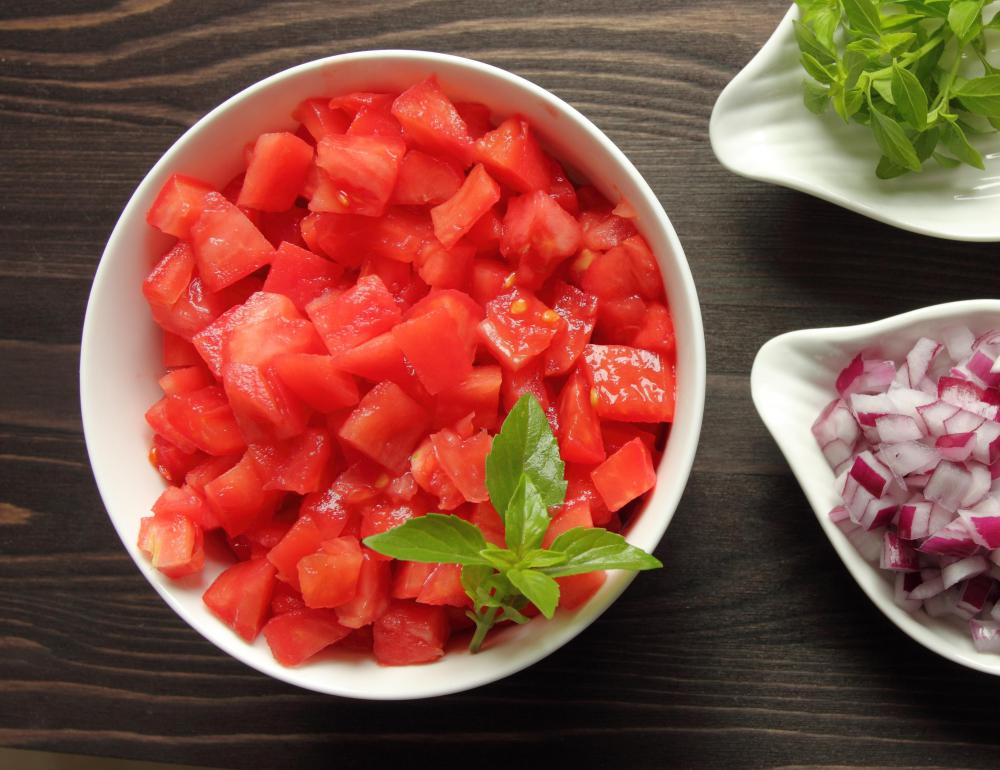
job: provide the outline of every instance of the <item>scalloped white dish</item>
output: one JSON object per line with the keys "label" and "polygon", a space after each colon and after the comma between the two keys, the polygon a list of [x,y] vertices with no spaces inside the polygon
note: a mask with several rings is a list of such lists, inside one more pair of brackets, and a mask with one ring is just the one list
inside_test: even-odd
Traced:
{"label": "scalloped white dish", "polygon": [[[793,5],[762,49],[726,87],[715,104],[710,123],[710,142],[719,161],[735,174],[801,191],[890,225],[921,234],[954,240],[986,242],[1000,241],[1000,134],[980,136],[972,140],[985,158],[985,172],[968,166],[948,170],[929,163],[923,172],[891,180],[878,180],[873,172],[881,154],[866,127],[845,123],[831,110],[819,117],[807,111],[802,101],[802,82],[807,77],[799,63],[792,22],[798,18],[798,8]],[[993,51],[1000,45],[1000,33],[994,33],[991,40]]]}
{"label": "scalloped white dish", "polygon": [[865,561],[827,515],[840,501],[834,489],[834,475],[809,430],[822,408],[835,396],[834,383],[838,373],[863,348],[900,360],[920,336],[938,337],[943,327],[956,323],[966,325],[978,334],[992,328],[1000,328],[1000,300],[972,300],[928,307],[864,325],[795,331],[775,337],[764,345],[757,354],[751,373],[751,391],[754,404],[792,469],[824,531],[854,579],[871,600],[895,625],[928,649],[969,668],[1000,676],[1000,654],[980,653],[973,647],[967,625],[955,619],[929,617],[923,610],[910,614],[894,603],[892,581],[875,565]]}

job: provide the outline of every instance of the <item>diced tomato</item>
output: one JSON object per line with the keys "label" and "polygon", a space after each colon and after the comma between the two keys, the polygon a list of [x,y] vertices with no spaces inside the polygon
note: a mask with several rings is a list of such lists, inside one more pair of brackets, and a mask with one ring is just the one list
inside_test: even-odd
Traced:
{"label": "diced tomato", "polygon": [[590,474],[594,466],[586,466],[568,462],[565,467],[565,476],[567,483],[567,490],[564,507],[568,507],[576,503],[584,502],[588,504],[594,525],[604,527],[610,520],[613,514],[608,509],[593,483]]}
{"label": "diced tomato", "polygon": [[375,136],[329,134],[323,137],[317,145],[316,164],[331,186],[329,193],[321,196],[318,189],[310,202],[310,210],[344,214],[349,213],[373,217],[382,216],[395,185],[400,163],[406,150],[405,145],[399,140]]}
{"label": "diced tomato", "polygon": [[273,250],[272,246],[241,210],[227,200],[220,193],[210,193],[205,196],[202,212],[191,228],[191,240],[200,276],[211,291],[218,291],[249,275],[270,262]]}
{"label": "diced tomato", "polygon": [[[496,208],[492,208],[484,213],[469,230],[463,238],[464,242],[475,247],[478,257],[491,258],[499,256],[502,233],[502,221],[496,212]],[[508,268],[507,273],[513,272]]]}
{"label": "diced tomato", "polygon": [[260,212],[258,219],[258,228],[276,250],[283,242],[287,242],[295,246],[304,247],[305,243],[301,233],[300,223],[308,213],[307,209],[297,206],[293,206],[285,210],[278,212]]}
{"label": "diced tomato", "polygon": [[444,306],[436,306],[395,326],[392,331],[396,342],[414,368],[423,386],[433,395],[457,385],[472,373],[475,348],[468,345],[450,312]]}
{"label": "diced tomato", "polygon": [[667,360],[672,360],[675,352],[676,342],[673,323],[669,310],[660,303],[652,302],[647,305],[643,324],[632,339],[632,346],[660,353]]}
{"label": "diced tomato", "polygon": [[263,489],[290,491],[302,495],[320,491],[333,450],[333,440],[325,429],[312,427],[307,429],[299,435],[281,443],[265,445],[255,445],[250,447],[265,483]]}
{"label": "diced tomato", "polygon": [[298,666],[319,652],[347,636],[352,631],[339,623],[334,612],[323,609],[304,609],[284,613],[271,618],[263,628],[263,633],[274,657],[282,665],[288,667]]}
{"label": "diced tomato", "polygon": [[392,329],[401,320],[401,313],[393,297],[379,278],[375,276],[368,276],[358,280],[356,285],[342,294],[328,293],[316,299],[307,306],[306,311],[334,359],[354,347]]}
{"label": "diced tomato", "polygon": [[300,518],[310,517],[321,533],[323,539],[330,539],[347,534],[353,534],[358,531],[359,517],[353,510],[348,508],[343,489],[335,483],[323,491],[310,494],[304,497],[300,506]]}
{"label": "diced tomato", "polygon": [[373,650],[377,661],[382,665],[409,665],[432,662],[442,656],[450,633],[449,623],[444,608],[439,606],[419,605],[414,602],[397,600],[392,603],[376,622],[374,626],[374,643]]}
{"label": "diced tomato", "polygon": [[622,298],[638,293],[639,287],[633,273],[631,260],[625,246],[617,246],[606,252],[596,252],[591,264],[581,276],[580,285],[582,289],[605,300]]}
{"label": "diced tomato", "polygon": [[560,430],[558,438],[561,456],[565,461],[586,464],[593,464],[601,462],[605,459],[605,452],[601,430],[601,423],[591,403],[590,388],[585,376],[581,371],[575,370],[562,389],[559,402],[559,426]]}
{"label": "diced tomato", "polygon": [[392,106],[392,113],[404,128],[407,138],[419,148],[431,153],[453,157],[466,166],[471,158],[473,143],[466,125],[450,100],[441,90],[435,77],[431,77],[411,87],[398,96]]}
{"label": "diced tomato", "polygon": [[656,299],[661,297],[663,293],[663,287],[662,278],[655,257],[647,243],[641,235],[635,234],[624,240],[622,244],[630,258],[632,271],[637,284],[640,295],[645,299]]}
{"label": "diced tomato", "polygon": [[459,607],[471,606],[471,602],[461,583],[461,566],[456,564],[437,564],[423,584],[416,598],[417,603],[428,605],[445,605]]}
{"label": "diced tomato", "polygon": [[330,356],[292,353],[277,356],[272,364],[280,380],[300,399],[307,405],[318,411],[326,413],[357,403],[359,396],[357,385],[353,377],[339,369]]}
{"label": "diced tomato", "polygon": [[[190,470],[205,459],[206,455],[198,450],[190,451],[183,450],[159,434],[154,434],[149,456],[150,461],[164,479],[173,484],[180,484]],[[168,424],[165,415],[165,404],[163,404],[160,413],[163,422]],[[188,446],[194,446],[181,436]]]}
{"label": "diced tomato", "polygon": [[424,209],[408,207],[390,207],[382,218],[372,220],[362,242],[354,244],[354,248],[364,248],[368,254],[407,263],[416,261],[426,242],[434,237],[429,213]]}
{"label": "diced tomato", "polygon": [[375,553],[366,548],[363,551],[363,560],[357,582],[357,589],[353,599],[337,607],[336,611],[340,624],[352,628],[359,628],[374,622],[385,612],[389,603],[389,591],[391,580],[391,565],[389,561],[379,559]]}
{"label": "diced tomato", "polygon": [[163,391],[167,395],[191,392],[210,385],[214,383],[212,376],[204,366],[200,364],[195,366],[180,367],[172,370],[159,379],[158,383]]}
{"label": "diced tomato", "polygon": [[187,340],[169,331],[163,331],[163,346],[162,363],[163,367],[168,369],[196,365],[200,364],[202,360],[194,346]]}
{"label": "diced tomato", "polygon": [[262,133],[256,140],[237,202],[237,206],[272,212],[284,211],[294,204],[304,183],[313,155],[313,147],[290,132]]}
{"label": "diced tomato", "polygon": [[550,158],[549,166],[552,181],[547,194],[554,200],[566,211],[575,217],[580,213],[580,209],[576,189],[559,163]]}
{"label": "diced tomato", "polygon": [[633,221],[611,214],[605,215],[601,212],[586,212],[579,217],[583,230],[583,246],[594,251],[606,251],[619,245],[628,238],[636,234],[637,230]]}
{"label": "diced tomato", "polygon": [[333,214],[312,212],[300,221],[300,231],[309,250],[326,257],[349,269],[357,269],[363,260],[364,252],[357,246],[364,243],[367,238],[374,220],[370,217],[346,214]]}
{"label": "diced tomato", "polygon": [[183,240],[188,240],[191,236],[191,227],[201,214],[205,196],[215,189],[206,183],[195,178],[175,173],[169,178],[161,189],[149,210],[146,217],[148,223],[163,232]]}
{"label": "diced tomato", "polygon": [[438,428],[450,426],[467,415],[472,414],[474,427],[494,431],[498,424],[499,397],[502,380],[502,369],[498,366],[482,366],[473,368],[467,377],[456,385],[441,392],[435,403],[433,425]]}
{"label": "diced tomato", "polygon": [[484,104],[472,102],[461,102],[454,105],[456,110],[466,124],[470,137],[477,139],[493,128],[491,117],[491,110]]}
{"label": "diced tomato", "polygon": [[184,483],[203,496],[205,485],[230,469],[240,460],[242,455],[236,454],[226,456],[208,457],[189,471],[184,478]]}
{"label": "diced tomato", "polygon": [[566,325],[560,315],[546,306],[529,290],[517,288],[490,301],[486,306],[486,317],[479,327],[481,339],[497,360],[506,368],[516,371],[546,350],[557,332]]}
{"label": "diced tomato", "polygon": [[594,341],[604,344],[620,345],[625,344],[634,338],[643,325],[646,314],[646,305],[638,294],[627,297],[601,300],[598,307],[598,316],[593,337]]}
{"label": "diced tomato", "polygon": [[427,493],[438,498],[438,507],[442,510],[452,510],[465,503],[465,498],[442,466],[430,439],[424,440],[411,456],[410,471],[417,484]]}
{"label": "diced tomato", "polygon": [[595,409],[601,418],[626,422],[669,422],[673,420],[675,397],[673,372],[656,353],[620,345],[587,345],[581,359],[583,369],[596,397]]}
{"label": "diced tomato", "polygon": [[412,450],[429,425],[428,415],[422,407],[411,398],[395,383],[384,381],[372,388],[360,401],[340,430],[339,436],[356,449],[390,470],[402,471]]}
{"label": "diced tomato", "polygon": [[405,138],[403,128],[390,112],[391,104],[391,96],[386,100],[375,102],[362,106],[357,112],[346,133],[352,135],[381,137],[402,142]]}
{"label": "diced tomato", "polygon": [[424,242],[415,260],[420,278],[429,286],[438,289],[466,289],[470,280],[475,250],[473,246],[462,241],[447,249],[434,239]]}
{"label": "diced tomato", "polygon": [[308,409],[281,380],[272,368],[265,368],[251,364],[228,363],[223,366],[222,376],[225,392],[241,435],[247,443],[266,442],[290,438],[302,432],[308,423],[310,413]]}
{"label": "diced tomato", "polygon": [[602,425],[602,432],[606,453],[612,454],[633,439],[638,438],[645,444],[651,455],[655,453],[656,433],[637,423],[620,423],[605,421]]}
{"label": "diced tomato", "polygon": [[379,335],[355,347],[339,356],[336,361],[336,366],[342,370],[356,375],[372,382],[387,380],[402,384],[412,380],[415,376],[411,372],[395,337],[391,331]]}
{"label": "diced tomato", "polygon": [[282,498],[282,493],[263,490],[263,483],[251,454],[247,452],[237,464],[211,481],[205,484],[204,493],[206,501],[228,535],[232,538],[244,533],[260,520],[273,513]]}
{"label": "diced tomato", "polygon": [[363,561],[361,546],[356,538],[348,536],[324,541],[319,552],[304,556],[298,563],[298,580],[306,607],[313,608],[334,608],[352,601],[357,593]]}
{"label": "diced tomato", "polygon": [[541,358],[532,361],[518,370],[513,371],[504,367],[502,375],[501,396],[504,410],[509,412],[521,396],[527,393],[532,394],[539,402],[545,411],[549,410],[551,402],[544,378],[544,364]]}
{"label": "diced tomato", "polygon": [[520,116],[513,116],[479,139],[476,144],[476,157],[496,179],[521,193],[527,193],[536,190],[547,190],[552,182],[547,158],[527,121]]}
{"label": "diced tomato", "polygon": [[470,521],[479,528],[487,542],[505,549],[505,530],[504,525],[498,514],[491,504],[487,501],[476,505],[473,510]]}
{"label": "diced tomato", "polygon": [[598,298],[562,282],[557,282],[555,286],[556,298],[553,309],[566,322],[557,331],[546,351],[545,358],[545,376],[555,376],[566,373],[573,367],[591,337],[597,316]]}
{"label": "diced tomato", "polygon": [[343,111],[352,118],[362,109],[367,106],[391,104],[394,99],[394,94],[383,92],[357,91],[335,96],[327,101],[331,109],[338,109]]}
{"label": "diced tomato", "polygon": [[462,184],[464,176],[452,163],[414,149],[406,153],[399,168],[395,187],[391,197],[391,202],[403,205],[436,205],[444,202],[457,193]]}
{"label": "diced tomato", "polygon": [[415,272],[411,264],[397,260],[384,257],[376,253],[370,253],[362,264],[359,277],[378,276],[391,294],[399,307],[404,311],[426,294],[429,288]]}
{"label": "diced tomato", "polygon": [[263,287],[264,292],[277,293],[287,296],[299,310],[304,312],[307,305],[328,290],[337,286],[344,270],[341,265],[323,258],[290,243],[284,242],[275,251],[272,263]]}
{"label": "diced tomato", "polygon": [[342,110],[332,108],[327,99],[308,99],[301,102],[292,113],[292,117],[303,125],[316,142],[320,141],[326,134],[341,134],[345,132],[349,124],[349,118]]}
{"label": "diced tomato", "polygon": [[188,518],[206,531],[219,528],[221,525],[201,495],[188,484],[181,486],[168,486],[152,506],[153,513],[158,516],[171,516],[182,515]]}
{"label": "diced tomato", "polygon": [[[175,431],[192,445],[211,455],[221,456],[241,452],[245,444],[223,389],[215,384],[197,391],[165,397],[165,416]],[[172,436],[164,433],[165,437],[173,441]]]}
{"label": "diced tomato", "polygon": [[273,615],[277,615],[300,610],[306,609],[304,602],[299,591],[286,583],[281,581],[275,581],[274,586],[271,604],[271,611]]}
{"label": "diced tomato", "polygon": [[559,607],[566,610],[574,610],[583,605],[593,597],[606,581],[606,573],[602,571],[597,571],[555,579],[560,587],[560,596]]}
{"label": "diced tomato", "polygon": [[592,528],[594,524],[591,514],[589,503],[585,501],[579,501],[568,505],[564,505],[561,509],[553,518],[545,534],[542,544],[542,548],[549,548],[558,536],[574,528]]}
{"label": "diced tomato", "polygon": [[168,250],[144,281],[141,289],[150,305],[172,306],[186,290],[191,279],[195,265],[194,254],[186,242],[179,242]]}
{"label": "diced tomato", "polygon": [[396,561],[393,570],[393,579],[390,592],[390,596],[395,599],[415,599],[419,594],[424,583],[430,574],[434,571],[435,565],[408,561]]}
{"label": "diced tomato", "polygon": [[278,578],[291,586],[297,591],[301,591],[299,579],[298,564],[304,557],[318,552],[323,542],[339,536],[339,532],[331,537],[327,537],[310,515],[305,514],[300,516],[280,541],[267,554],[268,560],[275,566]]}
{"label": "diced tomato", "polygon": [[595,486],[605,502],[609,510],[616,511],[646,492],[655,485],[656,476],[649,450],[640,438],[636,438],[623,446],[600,465],[592,471],[591,477]]}
{"label": "diced tomato", "polygon": [[175,334],[187,341],[209,324],[235,303],[244,301],[252,290],[259,287],[259,283],[251,278],[245,279],[217,293],[208,290],[199,276],[195,275],[177,301],[171,306],[152,305],[151,309],[154,319],[164,330]]}
{"label": "diced tomato", "polygon": [[543,191],[537,191],[510,199],[503,221],[503,233],[500,246],[501,252],[509,262],[517,264],[517,284],[532,289],[540,287],[562,261],[578,251],[581,243],[582,231],[576,219]]}
{"label": "diced tomato", "polygon": [[485,502],[488,498],[485,480],[485,462],[492,445],[492,439],[484,429],[464,440],[454,432],[446,428],[429,437],[441,467],[467,502]]}
{"label": "diced tomato", "polygon": [[260,558],[238,563],[220,574],[204,594],[203,601],[214,614],[246,641],[252,642],[259,633],[265,622],[269,613],[274,583],[274,568],[266,559]]}
{"label": "diced tomato", "polygon": [[139,548],[150,560],[153,566],[169,578],[176,579],[201,571],[204,563],[203,533],[201,527],[185,515],[160,512],[153,516],[141,519],[138,544]]}
{"label": "diced tomato", "polygon": [[436,237],[447,248],[451,248],[474,226],[477,221],[500,200],[500,187],[489,175],[481,164],[475,166],[466,178],[457,192],[443,203],[430,210]]}
{"label": "diced tomato", "polygon": [[258,521],[239,537],[250,543],[253,557],[265,556],[283,539],[294,523],[294,510],[286,508],[272,516],[264,518]]}
{"label": "diced tomato", "polygon": [[496,260],[481,258],[476,258],[473,262],[472,271],[471,296],[480,304],[484,305],[511,287],[507,285],[507,279],[511,274],[510,267]]}

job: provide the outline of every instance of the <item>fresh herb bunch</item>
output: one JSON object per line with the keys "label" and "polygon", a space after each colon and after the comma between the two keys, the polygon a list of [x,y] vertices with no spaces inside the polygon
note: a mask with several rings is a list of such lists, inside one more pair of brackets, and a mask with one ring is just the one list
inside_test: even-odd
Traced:
{"label": "fresh herb bunch", "polygon": [[486,483],[492,504],[505,524],[506,549],[488,543],[478,527],[457,516],[432,513],[414,518],[389,531],[366,538],[363,543],[371,549],[394,558],[424,563],[461,564],[461,582],[474,608],[467,613],[477,626],[469,648],[474,653],[479,650],[488,632],[497,622],[508,621],[521,624],[529,619],[521,612],[530,601],[547,618],[553,617],[561,593],[555,578],[608,569],[645,570],[662,567],[660,560],[627,543],[622,536],[600,528],[574,528],[558,536],[548,549],[540,547],[551,520],[547,510],[564,502],[567,487],[557,442],[538,400],[530,394],[521,397],[506,418],[486,460]]}
{"label": "fresh herb bunch", "polygon": [[[813,79],[805,81],[805,104],[813,113],[820,114],[830,105],[845,122],[853,121],[870,126],[882,154],[875,173],[882,180],[921,170],[923,163],[932,157],[946,168],[965,163],[983,170],[983,157],[968,141],[968,135],[1000,130],[1000,70],[988,62],[985,30],[1000,30],[1000,12],[987,21],[984,17],[985,0],[901,0],[892,3],[875,0],[795,0],[800,9],[800,21],[794,25],[802,66]],[[967,80],[958,75],[962,60],[980,63],[984,75]]]}

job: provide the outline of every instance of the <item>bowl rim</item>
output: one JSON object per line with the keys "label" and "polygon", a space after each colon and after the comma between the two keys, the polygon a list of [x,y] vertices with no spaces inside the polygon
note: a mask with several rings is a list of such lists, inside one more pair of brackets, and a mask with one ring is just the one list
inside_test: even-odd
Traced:
{"label": "bowl rim", "polygon": [[[792,447],[786,445],[783,432],[774,422],[771,411],[764,407],[762,392],[767,386],[763,381],[764,361],[790,344],[803,340],[833,343],[846,347],[877,336],[901,333],[916,324],[958,322],[972,314],[995,315],[1000,324],[1000,299],[974,299],[932,305],[866,323],[846,326],[794,330],[769,339],[756,354],[751,372],[751,396],[757,412],[786,460],[827,538],[862,592],[896,627],[925,648],[957,664],[991,675],[1000,676],[1000,655],[991,655],[997,660],[991,666],[986,662],[988,653],[978,653],[974,657],[954,648],[952,644],[927,625],[883,595],[870,591],[866,584],[866,576],[873,575],[884,580],[883,571],[873,564],[864,560],[853,546],[828,517],[829,510],[818,507],[812,492],[813,484],[807,481],[809,476]],[[831,383],[831,398],[836,394]]]}
{"label": "bowl rim", "polygon": [[268,670],[238,651],[249,646],[239,638],[239,647],[209,637],[175,600],[169,587],[154,578],[152,567],[135,557],[107,502],[113,499],[111,486],[98,474],[91,437],[100,429],[93,416],[88,416],[91,393],[100,383],[90,351],[100,345],[96,337],[94,304],[111,272],[111,253],[120,249],[126,222],[146,213],[138,209],[138,203],[160,173],[176,165],[175,159],[200,131],[236,105],[277,84],[328,67],[368,60],[395,60],[432,66],[443,63],[471,70],[477,75],[503,80],[572,120],[631,178],[653,212],[658,227],[672,250],[678,292],[686,296],[691,340],[686,341],[692,363],[687,366],[691,385],[686,406],[689,429],[682,435],[672,430],[670,439],[675,454],[670,492],[660,504],[665,512],[659,525],[650,535],[650,543],[639,543],[651,551],[658,545],[676,511],[692,469],[702,425],[706,384],[706,353],[700,304],[688,261],[672,223],[652,189],[624,153],[587,117],[556,95],[529,80],[501,68],[469,58],[421,50],[379,49],[338,54],[303,62],[270,75],[242,89],[208,112],[180,135],[146,173],[126,203],[105,246],[92,283],[82,329],[79,376],[81,417],[88,458],[108,517],[139,570],[164,601],[186,623],[217,648],[263,674],[287,683],[325,694],[369,700],[404,700],[440,696],[473,689],[517,673],[562,647],[594,622],[625,590],[637,573],[625,573],[618,586],[599,602],[592,601],[574,612],[574,623],[548,635],[532,654],[514,665],[489,666],[478,676],[465,678],[458,684],[439,680],[435,686],[390,695],[328,686],[328,681],[304,681],[294,674],[307,669],[276,666]]}

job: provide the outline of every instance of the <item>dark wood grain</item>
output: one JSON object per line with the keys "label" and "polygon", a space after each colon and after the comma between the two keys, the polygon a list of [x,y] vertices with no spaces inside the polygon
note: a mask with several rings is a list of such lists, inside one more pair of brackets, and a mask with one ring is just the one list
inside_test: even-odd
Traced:
{"label": "dark wood grain", "polygon": [[[0,5],[0,637],[0,745],[234,767],[359,767],[391,762],[495,765],[547,759],[583,767],[1000,767],[999,680],[947,663],[907,639],[879,614],[845,573],[749,401],[748,372],[756,349],[769,337],[794,328],[860,322],[940,301],[1000,295],[997,247],[930,240],[886,227],[797,193],[736,178],[717,165],[707,140],[708,118],[717,93],[765,40],[785,9],[785,0],[580,1],[516,3],[143,0],[17,0]],[[569,646],[521,674],[470,693],[414,704],[352,702],[310,694],[267,679],[225,656],[181,622],[142,579],[120,546],[95,489],[80,431],[76,374],[82,310],[104,242],[135,184],[185,127],[230,94],[274,71],[318,56],[373,47],[414,47],[473,56],[533,79],[583,110],[631,156],[663,202],[684,242],[703,304],[710,371],[705,430],[691,482],[659,553],[668,569],[641,577],[604,617]]]}

